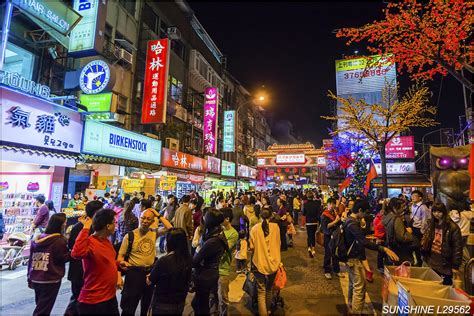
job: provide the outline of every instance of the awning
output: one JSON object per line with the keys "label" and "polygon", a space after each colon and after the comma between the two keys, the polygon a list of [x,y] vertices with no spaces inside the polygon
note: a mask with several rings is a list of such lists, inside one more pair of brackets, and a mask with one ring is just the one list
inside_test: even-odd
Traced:
{"label": "awning", "polygon": [[124,159],[107,157],[87,154],[82,154],[81,157],[85,163],[101,163],[114,165],[128,167],[133,167],[143,169],[153,170],[157,170],[161,169],[161,166],[153,164],[137,161],[135,161]]}
{"label": "awning", "polygon": [[[412,174],[410,175],[391,175],[387,176],[388,187],[391,188],[416,187],[431,187],[432,185],[431,181],[426,175],[422,174]],[[382,177],[378,177],[372,181],[372,185],[376,188],[382,188]]]}
{"label": "awning", "polygon": [[69,167],[74,168],[76,165],[76,160],[78,159],[78,155],[64,154],[56,152],[44,150],[33,149],[25,147],[25,148],[0,144],[1,156],[2,161],[8,161],[24,163],[29,163],[41,165],[52,166]]}

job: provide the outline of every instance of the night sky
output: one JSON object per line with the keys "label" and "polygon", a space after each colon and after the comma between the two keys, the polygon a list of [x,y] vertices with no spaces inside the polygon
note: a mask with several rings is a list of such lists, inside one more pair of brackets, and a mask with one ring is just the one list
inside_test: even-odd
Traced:
{"label": "night sky", "polygon": [[[294,128],[302,137],[304,141],[311,141],[317,146],[321,146],[321,139],[327,138],[329,123],[319,116],[329,114],[330,101],[326,91],[336,89],[335,72],[335,60],[342,58],[343,54],[353,55],[354,51],[364,52],[364,47],[346,46],[344,39],[338,39],[331,31],[343,27],[359,26],[383,18],[382,9],[386,7],[381,0],[376,2],[333,2],[329,3],[287,2],[280,3],[264,2],[188,2],[198,19],[221,51],[228,59],[228,70],[251,92],[255,92],[262,84],[271,97],[271,103],[265,108],[277,119],[289,119],[293,124]],[[417,142],[425,133],[443,127],[452,127],[459,132],[458,116],[464,114],[464,108],[461,84],[451,77],[444,77],[440,94],[441,76],[429,84],[433,94],[431,105],[440,104],[437,118],[441,125],[428,129],[414,129]],[[406,75],[398,76],[402,91],[406,91],[410,83]]]}

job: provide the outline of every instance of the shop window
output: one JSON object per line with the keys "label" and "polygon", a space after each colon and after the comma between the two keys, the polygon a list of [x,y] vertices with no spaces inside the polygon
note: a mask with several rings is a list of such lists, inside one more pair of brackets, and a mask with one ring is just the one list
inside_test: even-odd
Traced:
{"label": "shop window", "polygon": [[154,33],[159,34],[159,18],[153,10],[148,4],[145,4],[144,10],[142,12],[142,21],[147,25],[149,29],[153,31]]}
{"label": "shop window", "polygon": [[185,45],[179,40],[172,40],[171,43],[171,48],[172,50],[180,59],[185,60]]}
{"label": "shop window", "polygon": [[15,72],[20,74],[24,77],[30,80],[32,79],[34,64],[34,60],[35,56],[30,52],[15,45],[9,42],[8,41],[6,49],[5,61],[3,70],[10,72]]}
{"label": "shop window", "polygon": [[168,25],[162,21],[160,21],[160,38],[168,38],[167,29],[168,29]]}
{"label": "shop window", "polygon": [[180,104],[182,104],[183,98],[183,87],[182,82],[171,76],[169,76],[169,80],[168,84],[170,93],[170,98],[176,102]]}

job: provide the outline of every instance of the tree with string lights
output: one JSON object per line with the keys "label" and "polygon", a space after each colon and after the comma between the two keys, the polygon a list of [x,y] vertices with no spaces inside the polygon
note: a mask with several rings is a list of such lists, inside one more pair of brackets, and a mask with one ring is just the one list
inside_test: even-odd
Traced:
{"label": "tree with string lights", "polygon": [[382,92],[382,98],[380,103],[370,104],[363,99],[355,99],[352,97],[343,97],[335,95],[333,92],[329,91],[329,96],[340,104],[337,116],[322,116],[322,118],[333,121],[338,121],[338,126],[332,135],[343,135],[347,132],[362,136],[361,141],[369,148],[375,151],[379,154],[381,159],[383,191],[384,198],[388,196],[385,147],[388,142],[396,135],[407,130],[411,127],[429,127],[438,124],[434,119],[427,116],[436,114],[436,108],[427,104],[430,93],[428,87],[418,86],[414,86],[399,100],[397,93],[398,87],[386,82]]}

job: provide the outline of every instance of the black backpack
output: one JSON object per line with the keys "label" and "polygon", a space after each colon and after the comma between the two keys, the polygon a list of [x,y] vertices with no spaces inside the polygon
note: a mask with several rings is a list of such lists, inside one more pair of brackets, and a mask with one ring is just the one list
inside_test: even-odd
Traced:
{"label": "black backpack", "polygon": [[[354,245],[357,241],[354,239],[353,243],[347,249],[345,238],[345,232],[346,226],[344,223],[334,230],[331,236],[329,243],[329,248],[332,254],[341,262],[348,262],[348,257]],[[351,223],[347,224],[348,225]]]}

